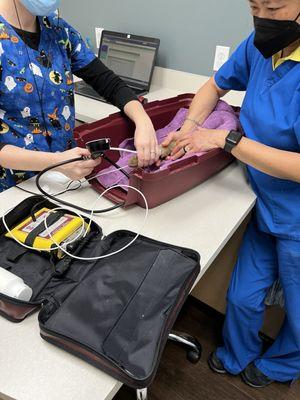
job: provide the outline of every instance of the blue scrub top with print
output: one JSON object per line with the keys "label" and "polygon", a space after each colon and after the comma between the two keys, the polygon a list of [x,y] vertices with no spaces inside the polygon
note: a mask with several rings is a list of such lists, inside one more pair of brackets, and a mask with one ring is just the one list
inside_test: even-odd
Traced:
{"label": "blue scrub top with print", "polygon": [[[95,55],[88,49],[78,32],[56,15],[48,17],[42,17],[38,19],[41,31],[39,49],[35,50],[26,45],[21,38],[2,16],[0,16],[0,142],[6,143],[30,150],[50,152],[61,152],[74,147],[73,131],[75,124],[74,95],[73,73],[86,66],[95,59]],[[0,167],[0,192],[33,175],[32,172],[13,171]]]}
{"label": "blue scrub top with print", "polygon": [[[300,153],[300,63],[295,61],[286,61],[273,71],[272,58],[265,59],[254,45],[254,33],[241,44],[226,64],[219,70],[215,76],[216,83],[221,89],[247,91],[242,107],[240,117],[245,136],[253,140],[275,148],[291,152]],[[248,171],[251,184],[257,196],[256,216],[260,229],[276,236],[294,240],[300,240],[300,183],[273,177],[248,166]]]}

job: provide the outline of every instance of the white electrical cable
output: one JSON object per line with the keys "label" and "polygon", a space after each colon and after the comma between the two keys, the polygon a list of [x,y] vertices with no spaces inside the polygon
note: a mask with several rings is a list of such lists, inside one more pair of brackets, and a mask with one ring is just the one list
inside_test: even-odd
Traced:
{"label": "white electrical cable", "polygon": [[[5,218],[8,213],[14,209],[12,208],[7,211],[6,211],[2,217],[3,224],[8,233],[10,234],[11,238],[24,247],[30,250],[50,252],[50,251],[55,250],[61,249],[61,246],[58,246],[53,240],[53,236],[49,234],[49,229],[48,227],[47,232],[50,237],[52,241],[56,246],[57,247],[53,247],[44,249],[40,248],[38,249],[21,242],[18,238],[16,238],[8,226],[6,222]],[[75,212],[74,213],[81,219],[82,225],[81,230],[75,238],[68,242],[66,242],[67,245],[75,242],[82,236],[85,229],[85,222],[83,218],[79,213]],[[62,210],[66,211],[66,209],[61,207],[59,207],[48,211],[44,220],[44,224],[47,218],[50,213],[56,210]]]}
{"label": "white electrical cable", "polygon": [[[83,184],[92,180],[108,174],[115,173],[116,171],[120,171],[131,167],[127,166],[122,166],[124,167],[116,168],[114,170],[103,172],[104,173],[99,173],[87,179],[85,179],[74,181],[70,180],[68,183],[69,186],[75,182],[78,182],[79,184],[78,188],[74,189],[76,188],[71,189],[74,190],[79,189],[82,185]],[[62,194],[64,194],[65,190],[55,194],[51,194],[54,196],[58,196]],[[118,150],[123,151],[123,149],[115,148],[111,148],[111,150]],[[128,152],[136,154],[136,151],[134,151],[128,150]]]}
{"label": "white electrical cable", "polygon": [[113,169],[115,170],[108,171],[101,173],[95,175],[87,179],[84,179],[80,181],[82,183],[89,182],[89,181],[94,179],[108,174],[115,173],[116,171],[120,171],[127,168],[131,168],[129,166],[126,166],[122,167]]}
{"label": "white electrical cable", "polygon": [[123,251],[132,245],[138,238],[141,234],[145,226],[148,217],[149,211],[148,203],[146,198],[143,193],[134,187],[129,185],[116,185],[107,189],[102,193],[98,197],[93,205],[92,210],[90,221],[85,234],[86,235],[91,225],[93,213],[95,210],[97,202],[109,191],[116,188],[121,187],[125,187],[131,189],[135,191],[141,195],[144,201],[145,205],[145,216],[141,227],[138,232],[135,236],[127,245],[120,249],[116,251],[106,255],[95,257],[86,258],[73,255],[57,243],[54,239],[47,225],[46,218],[44,221],[45,227],[47,232],[54,244],[60,248],[62,252],[63,252],[72,258],[83,261],[95,261],[101,259],[107,258],[111,256],[115,255]]}
{"label": "white electrical cable", "polygon": [[[6,216],[12,209],[6,211],[2,217],[3,223],[7,231],[15,241],[25,248],[30,250],[41,251],[47,251],[60,249],[64,253],[72,258],[83,261],[94,261],[112,256],[119,253],[123,251],[132,245],[138,238],[141,234],[145,226],[148,217],[149,211],[148,203],[146,198],[143,193],[134,187],[129,185],[116,185],[107,189],[102,193],[98,197],[94,203],[92,210],[90,221],[83,236],[84,238],[89,231],[91,225],[93,221],[91,219],[96,208],[96,205],[101,198],[109,191],[116,188],[121,187],[125,187],[131,189],[135,191],[141,195],[144,201],[145,205],[145,216],[141,227],[138,232],[135,236],[127,245],[120,249],[116,251],[106,255],[95,257],[88,258],[76,256],[70,253],[58,243],[55,240],[51,232],[50,233],[50,228],[47,224],[47,217],[43,220],[45,227],[46,232],[56,247],[45,249],[39,249],[29,246],[28,246],[20,241],[15,237],[10,229],[7,225],[5,218]],[[85,222],[82,216],[77,212],[72,210],[72,212],[80,218],[82,222],[82,227],[77,237],[71,241],[66,244],[70,244],[78,240],[82,235],[85,228]],[[66,210],[62,207],[58,207],[48,211],[51,213],[60,210]]]}
{"label": "white electrical cable", "polygon": [[137,151],[126,149],[120,148],[110,147],[109,151],[110,150],[122,152],[126,152],[128,153],[135,154],[136,156],[137,152]]}
{"label": "white electrical cable", "polygon": [[[116,171],[120,171],[124,169],[129,168],[129,166],[125,166],[123,167],[117,168],[113,170],[101,173],[99,173],[89,178],[87,178],[80,180],[74,181],[70,180],[66,189],[60,192],[52,195],[54,196],[58,196],[62,194],[66,193],[66,190],[71,191],[73,191],[81,188],[83,184],[92,180],[108,174],[115,173]],[[71,185],[77,182],[79,184],[77,188],[72,188],[71,190]]]}
{"label": "white electrical cable", "polygon": [[[72,191],[77,190],[81,187],[81,183],[80,180],[75,181],[71,181],[71,179],[68,183],[68,184],[66,189],[54,194],[50,193],[52,196],[56,196],[55,197],[63,194],[67,192],[65,191]],[[73,183],[77,183],[78,185],[79,186],[75,188],[71,188],[71,186]]]}
{"label": "white electrical cable", "polygon": [[[47,217],[49,214],[59,210],[66,210],[65,208],[59,207],[49,210],[43,221],[44,223],[46,232],[56,247],[53,247],[45,249],[38,249],[21,242],[18,238],[16,238],[8,226],[5,219],[6,215],[14,208],[10,209],[3,214],[2,219],[4,227],[13,239],[22,246],[30,250],[47,251],[47,252],[60,249],[62,252],[75,259],[85,261],[93,261],[109,257],[123,251],[134,243],[138,238],[144,229],[149,213],[149,208],[147,200],[143,193],[135,187],[128,185],[115,185],[108,188],[99,195],[94,204],[91,210],[91,216],[89,224],[88,223],[84,236],[83,233],[85,226],[85,222],[81,214],[73,210],[71,211],[80,218],[82,223],[81,229],[78,235],[70,241],[65,243],[68,245],[76,242],[81,236],[86,237],[92,223],[92,218],[98,202],[108,191],[117,188],[126,188],[131,189],[140,194],[144,201],[145,205],[145,216],[141,227],[135,236],[127,245],[120,249],[107,255],[95,257],[87,258],[75,256],[70,253],[58,243],[55,240],[47,224]],[[79,182],[80,186],[84,183],[95,178],[127,168],[127,166],[124,166],[112,171],[108,171],[94,176]],[[136,154],[138,152],[120,148],[110,148],[109,150],[129,152],[128,153]],[[65,192],[63,191],[55,195],[63,194]],[[70,181],[68,185],[74,183],[74,181]]]}

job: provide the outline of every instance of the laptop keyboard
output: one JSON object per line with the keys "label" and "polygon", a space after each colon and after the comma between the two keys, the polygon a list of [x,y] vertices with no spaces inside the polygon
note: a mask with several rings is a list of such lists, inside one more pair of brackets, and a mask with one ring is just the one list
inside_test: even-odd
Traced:
{"label": "laptop keyboard", "polygon": [[107,102],[104,97],[100,96],[95,90],[84,82],[78,82],[76,83],[75,84],[75,92],[79,94],[99,100],[103,102]]}
{"label": "laptop keyboard", "polygon": [[[76,82],[75,85],[75,92],[81,95],[105,102],[107,102],[104,97],[100,96],[92,87],[85,83],[86,82],[80,81],[82,82]],[[139,89],[133,89],[132,87],[132,89],[136,94],[138,96],[145,94],[145,90]]]}

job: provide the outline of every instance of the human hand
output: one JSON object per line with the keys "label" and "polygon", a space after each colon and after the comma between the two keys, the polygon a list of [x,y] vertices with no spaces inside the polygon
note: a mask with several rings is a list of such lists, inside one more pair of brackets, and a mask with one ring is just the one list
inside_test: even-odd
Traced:
{"label": "human hand", "polygon": [[144,167],[149,166],[153,164],[159,160],[160,154],[156,134],[152,123],[149,119],[149,121],[145,121],[141,124],[136,126],[135,137],[135,146],[137,151],[138,159],[138,167]]}
{"label": "human hand", "polygon": [[57,157],[57,163],[73,159],[73,158],[82,157],[87,158],[80,161],[74,162],[58,167],[56,170],[62,173],[66,176],[72,180],[79,180],[91,174],[94,169],[101,163],[101,158],[96,159],[94,160],[90,158],[91,156],[90,152],[84,148],[77,147],[60,153],[56,153]]}
{"label": "human hand", "polygon": [[172,152],[171,159],[175,160],[180,157],[187,153],[195,153],[203,151],[203,152],[211,150],[217,148],[224,148],[226,138],[230,131],[222,130],[212,130],[200,128],[191,133],[185,134],[181,136]]}
{"label": "human hand", "polygon": [[[163,148],[164,147],[168,147],[173,141],[178,142],[181,136],[181,131],[174,131],[170,133],[169,134],[166,138],[162,143]],[[178,153],[177,151],[175,155],[174,153],[175,159],[182,157],[184,155],[180,149]],[[171,154],[173,156],[173,152],[176,149],[174,148]],[[168,159],[172,158],[169,155]]]}

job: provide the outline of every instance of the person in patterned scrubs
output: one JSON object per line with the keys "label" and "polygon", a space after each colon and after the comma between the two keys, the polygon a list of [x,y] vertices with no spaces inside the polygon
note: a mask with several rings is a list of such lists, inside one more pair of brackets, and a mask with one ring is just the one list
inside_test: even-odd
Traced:
{"label": "person in patterned scrubs", "polygon": [[[76,147],[73,135],[75,124],[74,89],[73,74],[83,79],[110,102],[120,108],[136,124],[135,142],[138,153],[140,166],[146,166],[156,161],[159,155],[155,132],[151,121],[133,92],[124,82],[104,65],[86,45],[81,36],[76,30],[60,17],[56,10],[59,5],[59,0],[42,1],[28,0],[0,0],[0,192],[5,190],[28,178],[50,165],[79,156],[90,157],[87,150]],[[60,171],[71,179],[79,179],[90,174],[100,161],[90,159],[61,167]]]}

